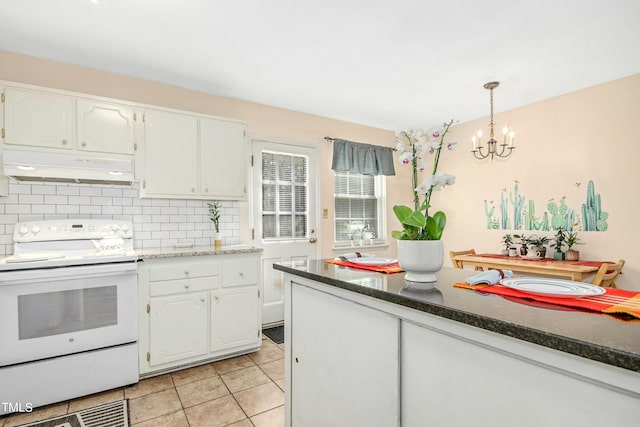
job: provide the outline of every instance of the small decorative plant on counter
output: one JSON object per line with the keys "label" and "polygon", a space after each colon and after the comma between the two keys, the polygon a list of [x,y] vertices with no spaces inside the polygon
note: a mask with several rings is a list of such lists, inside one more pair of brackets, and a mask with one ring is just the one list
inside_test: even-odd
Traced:
{"label": "small decorative plant on counter", "polygon": [[[452,119],[449,123],[444,123],[442,128],[434,128],[427,135],[421,130],[397,133],[398,144],[396,148],[400,155],[400,162],[404,164],[410,164],[412,168],[412,188],[414,204],[413,209],[403,205],[397,205],[393,207],[393,211],[403,227],[403,231],[392,230],[392,237],[401,240],[440,240],[446,224],[446,216],[444,212],[438,211],[430,215],[429,210],[431,206],[430,202],[433,191],[438,191],[447,185],[453,185],[456,177],[445,173],[437,174],[440,155],[443,147],[451,151],[455,148],[458,142],[450,142],[445,144],[444,139],[454,121]],[[430,175],[418,184],[418,172],[426,169],[426,162],[424,158],[427,153],[434,154],[433,167]]]}
{"label": "small decorative plant on counter", "polygon": [[566,242],[567,249],[565,254],[566,260],[579,261],[579,251],[573,249],[573,246],[580,244],[584,244],[579,239],[577,231],[573,231],[568,233],[567,237]]}
{"label": "small decorative plant on counter", "polygon": [[505,248],[501,251],[502,255],[509,255],[509,250],[512,246],[514,242],[513,241],[513,237],[511,234],[507,234],[502,237],[502,243],[504,247]]}
{"label": "small decorative plant on counter", "polygon": [[522,256],[526,256],[527,254],[528,246],[530,243],[531,239],[523,234],[514,234],[513,236],[514,238],[519,240],[520,248],[520,255]]}
{"label": "small decorative plant on counter", "polygon": [[214,226],[214,247],[222,247],[222,241],[220,237],[219,230],[219,223],[221,215],[221,205],[218,200],[214,200],[213,203],[207,203],[209,211],[209,218],[212,222]]}
{"label": "small decorative plant on counter", "polygon": [[551,247],[555,248],[554,257],[555,260],[565,260],[565,253],[563,250],[567,242],[567,238],[568,236],[566,230],[563,228],[559,228],[556,233],[555,237],[552,241]]}
{"label": "small decorative plant on counter", "polygon": [[547,251],[546,245],[552,240],[545,236],[540,237],[536,236],[534,236],[530,241],[530,245],[534,246],[537,250],[539,254],[540,257],[544,258],[546,255],[546,249]]}

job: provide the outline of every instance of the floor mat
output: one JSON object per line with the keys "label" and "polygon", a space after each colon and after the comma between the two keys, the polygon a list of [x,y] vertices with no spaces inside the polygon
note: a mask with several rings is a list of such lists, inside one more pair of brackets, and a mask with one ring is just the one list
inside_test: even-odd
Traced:
{"label": "floor mat", "polygon": [[277,344],[281,344],[284,343],[284,327],[282,326],[277,326],[279,327],[275,327],[263,330],[263,334],[267,336],[270,339]]}
{"label": "floor mat", "polygon": [[25,424],[20,427],[99,427],[129,427],[128,400],[122,400],[79,411],[62,416],[29,424]]}

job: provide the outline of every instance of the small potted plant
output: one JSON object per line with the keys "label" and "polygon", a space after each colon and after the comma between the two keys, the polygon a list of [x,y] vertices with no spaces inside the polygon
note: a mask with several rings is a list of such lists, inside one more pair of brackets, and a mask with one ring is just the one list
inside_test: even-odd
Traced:
{"label": "small potted plant", "polygon": [[214,199],[213,203],[207,203],[209,210],[209,218],[212,222],[214,226],[214,247],[218,248],[222,246],[222,241],[220,237],[219,228],[219,224],[221,213],[221,206],[219,201],[215,200]]}
{"label": "small potted plant", "polygon": [[577,261],[579,260],[579,251],[573,249],[573,245],[582,244],[579,239],[577,231],[575,231],[568,233],[566,241],[567,250],[566,253],[566,260]]}
{"label": "small potted plant", "polygon": [[507,234],[502,237],[502,243],[504,247],[505,248],[501,251],[502,255],[509,255],[509,249],[512,247],[513,243],[513,237],[511,234]]}
{"label": "small potted plant", "polygon": [[527,254],[528,246],[530,243],[530,238],[525,236],[524,234],[514,234],[514,236],[513,237],[520,240],[520,255],[522,256],[526,256]]}
{"label": "small potted plant", "polygon": [[539,253],[539,256],[542,258],[546,257],[546,249],[547,251],[546,245],[550,242],[549,238],[545,236],[539,237],[536,236],[530,240],[530,244],[536,248]]}
{"label": "small potted plant", "polygon": [[557,231],[552,244],[549,246],[555,248],[554,256],[554,260],[565,260],[565,253],[563,249],[567,242],[567,231],[563,228],[559,228]]}

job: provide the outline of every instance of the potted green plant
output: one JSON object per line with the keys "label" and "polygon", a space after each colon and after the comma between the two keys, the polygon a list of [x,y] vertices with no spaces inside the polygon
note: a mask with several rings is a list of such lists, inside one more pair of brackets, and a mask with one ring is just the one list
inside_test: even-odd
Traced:
{"label": "potted green plant", "polygon": [[[446,223],[446,214],[441,211],[432,213],[430,204],[432,193],[455,183],[455,177],[444,173],[437,173],[440,156],[443,146],[452,151],[458,143],[454,142],[443,142],[453,122],[452,120],[441,127],[431,129],[427,134],[420,130],[396,133],[398,143],[396,149],[400,154],[399,162],[412,167],[412,175],[411,187],[413,198],[413,208],[402,205],[394,205],[393,210],[403,230],[394,230],[391,234],[393,238],[398,239],[398,263],[406,271],[405,280],[409,282],[436,282],[435,272],[441,269],[443,262],[443,248],[441,239]],[[434,155],[433,166],[429,175],[420,184],[417,173],[427,168],[425,157],[430,154]]]}
{"label": "potted green plant", "polygon": [[512,247],[513,243],[513,237],[511,234],[507,234],[502,237],[502,243],[504,247],[505,248],[501,251],[502,255],[509,255],[509,249]]}
{"label": "potted green plant", "polygon": [[220,237],[219,227],[219,223],[221,215],[221,205],[219,201],[215,200],[214,199],[213,203],[207,203],[209,211],[209,218],[212,222],[214,226],[214,247],[222,247],[222,241]]}
{"label": "potted green plant", "polygon": [[562,227],[558,229],[554,238],[552,241],[551,247],[555,248],[554,257],[555,260],[565,260],[565,253],[563,249],[567,242],[567,231]]}
{"label": "potted green plant", "polygon": [[523,234],[514,234],[513,238],[519,239],[520,249],[520,255],[522,256],[526,256],[527,254],[528,246],[529,244],[531,239]]}
{"label": "potted green plant", "polygon": [[550,240],[547,236],[543,236],[541,237],[535,236],[530,240],[530,244],[536,248],[539,254],[539,256],[543,258],[546,257],[546,249],[547,251],[546,245],[550,242],[551,238]]}
{"label": "potted green plant", "polygon": [[566,241],[567,250],[566,251],[566,260],[577,261],[579,260],[579,251],[573,249],[574,245],[582,244],[578,236],[577,231],[573,231],[568,233]]}

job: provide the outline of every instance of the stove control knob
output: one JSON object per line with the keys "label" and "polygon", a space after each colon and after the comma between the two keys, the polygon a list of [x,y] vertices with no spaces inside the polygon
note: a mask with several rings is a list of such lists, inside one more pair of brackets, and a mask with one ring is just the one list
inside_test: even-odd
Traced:
{"label": "stove control knob", "polygon": [[33,234],[37,234],[41,231],[40,227],[36,224],[32,227],[32,230],[31,230]]}
{"label": "stove control knob", "polygon": [[29,230],[28,229],[25,225],[22,225],[19,230],[19,232],[22,236],[23,235],[27,234]]}
{"label": "stove control knob", "polygon": [[121,230],[126,233],[129,230],[129,226],[126,224],[124,224],[121,226]]}

